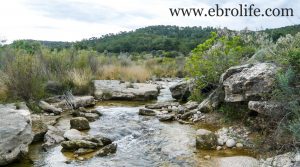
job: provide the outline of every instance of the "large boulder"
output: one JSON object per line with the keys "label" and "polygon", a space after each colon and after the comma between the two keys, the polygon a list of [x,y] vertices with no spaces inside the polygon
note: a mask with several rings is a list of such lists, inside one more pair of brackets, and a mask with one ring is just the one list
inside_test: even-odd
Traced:
{"label": "large boulder", "polygon": [[156,99],[159,93],[159,89],[157,85],[153,84],[139,83],[133,83],[123,82],[116,80],[95,80],[93,81],[94,91],[94,95],[96,99],[101,100],[135,100],[140,101]]}
{"label": "large boulder", "polygon": [[187,101],[189,97],[190,96],[193,89],[193,80],[189,80],[187,81],[182,81],[174,85],[169,88],[172,94],[172,97],[175,99],[183,101]]}
{"label": "large boulder", "polygon": [[249,101],[248,104],[248,108],[253,111],[256,111],[258,113],[269,116],[278,117],[282,116],[286,114],[284,107],[284,105],[278,102],[266,101]]}
{"label": "large boulder", "polygon": [[90,129],[89,123],[87,119],[83,117],[74,117],[76,118],[72,118],[70,121],[71,130],[72,129],[82,130],[86,130]]}
{"label": "large boulder", "polygon": [[196,132],[196,148],[199,149],[209,150],[214,149],[217,145],[217,136],[212,132],[208,130],[204,129],[198,129]]}
{"label": "large boulder", "polygon": [[0,105],[0,166],[8,164],[12,162],[18,158],[22,155],[27,153],[28,151],[28,145],[32,142],[33,138],[32,128],[32,124],[29,110],[22,109],[18,110],[6,106]]}
{"label": "large boulder", "polygon": [[275,78],[278,68],[275,64],[269,63],[259,63],[257,64],[248,64],[240,66],[231,67],[221,76],[220,81],[223,86],[225,91],[225,102],[238,102],[254,100],[260,100],[262,96],[271,91],[274,85]]}

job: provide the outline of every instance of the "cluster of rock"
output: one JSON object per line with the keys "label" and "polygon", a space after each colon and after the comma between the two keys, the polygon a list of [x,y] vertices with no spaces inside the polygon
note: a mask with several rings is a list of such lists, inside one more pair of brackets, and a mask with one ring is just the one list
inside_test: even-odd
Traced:
{"label": "cluster of rock", "polygon": [[104,156],[115,153],[117,148],[117,144],[112,143],[112,140],[108,138],[101,136],[95,136],[85,135],[79,131],[84,130],[89,130],[90,128],[89,121],[94,121],[99,118],[102,114],[97,110],[88,110],[82,107],[81,107],[71,113],[75,117],[70,120],[70,127],[71,129],[67,131],[63,134],[64,139],[68,141],[62,141],[61,146],[63,147],[63,151],[70,151],[74,153],[74,157],[75,157],[80,160],[84,160],[79,156],[85,154],[92,153],[92,152],[97,156]]}
{"label": "cluster of rock", "polygon": [[226,128],[224,127],[215,132],[215,133],[211,131],[204,129],[198,129],[196,132],[196,147],[197,149],[201,149],[210,150],[215,149],[219,150],[229,148],[241,148],[248,144],[249,142],[248,135],[250,132],[244,127],[232,127]]}
{"label": "cluster of rock", "polygon": [[60,115],[63,111],[64,110],[77,109],[81,107],[91,107],[95,105],[96,103],[96,102],[93,96],[77,96],[73,97],[73,96],[68,98],[65,96],[56,96],[46,99],[44,102],[43,100],[39,102],[38,106],[46,113],[47,113],[50,115]]}
{"label": "cluster of rock", "polygon": [[259,166],[262,167],[278,166],[283,167],[295,167],[300,166],[300,155],[299,151],[298,153],[293,152],[289,152],[281,155],[279,155],[265,159],[263,159],[259,160]]}
{"label": "cluster of rock", "polygon": [[[271,101],[267,101],[263,100],[265,96],[272,91],[275,82],[276,74],[279,69],[275,64],[271,63],[259,63],[255,64],[249,64],[238,66],[231,67],[227,70],[221,75],[219,83],[219,87],[214,90],[208,97],[207,99],[203,100],[199,106],[199,111],[204,112],[208,112],[212,111],[218,107],[222,102],[229,103],[248,103],[248,108],[253,111],[269,116],[280,115],[284,114],[283,111],[283,104]],[[184,81],[175,85],[170,88],[173,97],[177,99],[188,96],[190,94],[190,90],[192,90],[190,82]]]}
{"label": "cluster of rock", "polygon": [[97,120],[97,118],[98,120],[100,116],[102,116],[101,112],[100,112],[97,110],[88,110],[83,107],[81,107],[78,109],[73,111],[72,114],[75,117],[83,117],[87,119],[88,121],[92,122]]}
{"label": "cluster of rock", "polygon": [[199,121],[205,118],[204,114],[200,112],[198,108],[199,104],[200,103],[189,101],[191,102],[186,103],[182,105],[177,102],[167,102],[145,105],[145,108],[141,108],[139,111],[139,115],[150,116],[157,116],[160,121],[172,121],[176,120],[180,122],[181,123],[191,123]]}
{"label": "cluster of rock", "polygon": [[95,156],[104,156],[115,153],[117,149],[117,144],[113,143],[111,139],[101,136],[94,136],[86,135],[82,134],[79,130],[75,129],[71,129],[67,131],[63,135],[66,140],[61,143],[62,148],[63,146],[63,151],[72,152],[74,153],[74,157],[75,157],[80,160],[84,160],[79,156],[90,153],[94,153]]}

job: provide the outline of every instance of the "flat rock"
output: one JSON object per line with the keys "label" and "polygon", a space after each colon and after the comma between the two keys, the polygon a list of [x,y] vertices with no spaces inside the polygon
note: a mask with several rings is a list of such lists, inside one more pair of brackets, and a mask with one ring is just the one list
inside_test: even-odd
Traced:
{"label": "flat rock", "polygon": [[76,129],[69,129],[71,130],[67,130],[64,134],[63,137],[68,140],[81,140],[85,137],[81,134],[81,132]]}
{"label": "flat rock", "polygon": [[171,107],[175,107],[179,106],[179,103],[177,102],[160,102],[158,103],[145,105],[145,108],[152,109],[159,109]]}
{"label": "flat rock", "polygon": [[92,96],[73,96],[75,97],[70,97],[70,99],[68,101],[64,99],[58,102],[52,104],[56,107],[59,107],[65,109],[77,109],[81,107],[90,107],[95,106],[96,102],[95,103],[95,98]]}
{"label": "flat rock", "polygon": [[98,146],[98,144],[90,141],[84,140],[72,140],[70,141],[65,141],[61,143],[61,146],[66,150],[77,150],[81,148],[88,149],[96,149]]}
{"label": "flat rock", "polygon": [[46,112],[55,113],[53,114],[57,115],[61,114],[62,110],[61,108],[58,108],[44,101],[40,101],[38,105],[40,108]]}
{"label": "flat rock", "polygon": [[218,158],[213,162],[215,162],[215,166],[222,167],[258,167],[259,165],[259,161],[254,158],[246,156],[236,156],[232,157],[226,157]]}
{"label": "flat rock", "polygon": [[175,116],[173,115],[161,115],[158,117],[159,121],[163,122],[167,122],[174,121],[175,120]]}
{"label": "flat rock", "polygon": [[139,114],[138,112],[139,115],[148,116],[155,116],[156,114],[154,110],[144,108],[140,108],[142,109],[139,109]]}
{"label": "flat rock", "polygon": [[157,85],[153,84],[139,83],[135,83],[121,82],[117,80],[95,80],[93,81],[94,91],[94,95],[96,99],[101,100],[132,100],[143,101],[147,100],[156,99],[159,93],[159,90]]}
{"label": "flat rock", "polygon": [[248,104],[248,108],[253,111],[255,111],[261,114],[269,116],[284,116],[282,115],[286,114],[284,107],[284,105],[277,102],[265,101],[249,101]]}

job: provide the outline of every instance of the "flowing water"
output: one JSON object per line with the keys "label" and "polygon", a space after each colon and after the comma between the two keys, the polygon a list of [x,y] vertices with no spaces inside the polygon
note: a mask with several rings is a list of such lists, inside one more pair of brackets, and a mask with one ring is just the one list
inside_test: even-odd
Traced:
{"label": "flowing water", "polygon": [[[90,123],[91,129],[85,133],[95,135],[99,134],[111,138],[118,144],[117,153],[106,157],[95,157],[87,155],[86,160],[82,161],[74,160],[71,154],[61,152],[61,146],[57,146],[51,149],[46,152],[42,151],[40,144],[35,144],[31,146],[29,156],[32,161],[31,162],[25,161],[11,166],[24,167],[34,166],[38,167],[42,166],[57,167],[86,166],[85,167],[142,167],[170,166],[174,167],[191,166],[199,166],[199,155],[196,151],[195,146],[195,129],[189,125],[183,125],[176,122],[170,123],[165,123],[159,122],[157,118],[138,115],[138,110],[143,106],[142,103],[136,103],[132,102],[128,103],[120,102],[104,102],[97,105],[96,109],[101,110],[103,116],[97,121]],[[157,101],[162,102],[173,100],[170,92],[168,88],[174,82],[162,82],[165,88],[166,89],[162,89]],[[62,119],[57,126],[62,129],[69,129],[69,119]]]}

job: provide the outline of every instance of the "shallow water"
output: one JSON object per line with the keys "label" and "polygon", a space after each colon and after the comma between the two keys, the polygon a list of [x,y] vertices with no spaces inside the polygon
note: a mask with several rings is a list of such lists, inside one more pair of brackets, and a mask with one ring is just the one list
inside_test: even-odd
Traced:
{"label": "shallow water", "polygon": [[[40,144],[35,144],[30,147],[29,158],[33,161],[25,160],[15,164],[9,166],[22,167],[38,167],[42,166],[57,167],[83,166],[88,167],[135,167],[146,166],[144,167],[162,166],[171,167],[194,166],[201,166],[206,163],[200,158],[207,152],[196,153],[195,144],[195,129],[189,125],[183,125],[176,122],[172,123],[160,123],[156,117],[138,116],[138,110],[144,104],[133,102],[124,102],[112,101],[110,102],[101,102],[97,104],[96,109],[101,111],[103,115],[100,119],[94,122],[90,123],[91,129],[85,133],[95,135],[99,134],[113,139],[118,145],[117,153],[106,157],[93,157],[92,154],[84,156],[87,159],[83,161],[74,160],[73,154],[61,152],[61,146],[57,146],[51,149],[47,152],[42,151]],[[162,89],[157,101],[162,102],[173,100],[168,87],[174,83],[162,83],[166,89]],[[57,126],[62,129],[69,129],[69,118],[60,120]]]}

